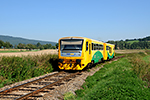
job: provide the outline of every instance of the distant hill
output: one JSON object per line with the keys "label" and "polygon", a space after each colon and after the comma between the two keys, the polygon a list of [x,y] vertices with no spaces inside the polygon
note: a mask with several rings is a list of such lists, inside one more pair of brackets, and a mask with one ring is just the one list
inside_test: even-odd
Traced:
{"label": "distant hill", "polygon": [[57,43],[56,42],[44,41],[36,40],[28,39],[17,37],[8,36],[0,35],[0,40],[4,41],[5,43],[6,41],[11,43],[13,45],[18,45],[19,43],[26,44],[37,44],[38,42],[43,45],[44,44],[52,44],[53,46]]}

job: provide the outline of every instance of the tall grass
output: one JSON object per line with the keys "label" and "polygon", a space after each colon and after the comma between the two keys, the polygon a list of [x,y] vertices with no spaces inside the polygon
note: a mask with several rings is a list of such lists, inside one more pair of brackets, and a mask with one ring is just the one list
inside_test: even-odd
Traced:
{"label": "tall grass", "polygon": [[[105,64],[103,68],[102,68],[92,76],[90,76],[85,80],[86,82],[82,85],[82,89],[75,91],[76,95],[76,96],[70,93],[66,94],[64,99],[67,100],[111,100],[115,99],[120,100],[149,100],[150,98],[150,87],[149,89],[150,84],[146,85],[148,84],[146,83],[150,81],[150,64],[146,61],[149,59],[143,60],[144,57],[148,57],[149,55],[149,53],[141,52],[139,53],[129,54],[124,58],[119,59],[118,61],[114,61],[111,63],[109,63]],[[142,81],[142,79],[144,80],[146,81]]]}
{"label": "tall grass", "polygon": [[137,76],[143,80],[147,81],[149,85],[147,86],[150,87],[150,51],[148,50],[147,49],[146,53],[140,52],[141,53],[132,54],[128,55],[128,57],[130,60],[132,64],[132,68],[134,72],[135,72]]}
{"label": "tall grass", "polygon": [[45,55],[30,56],[16,57],[15,56],[11,57],[1,57],[0,62],[0,87],[2,87],[6,85],[11,84],[15,82],[21,81],[27,79],[38,76],[51,72],[56,68],[57,68],[57,62],[58,56],[56,55],[45,54]]}

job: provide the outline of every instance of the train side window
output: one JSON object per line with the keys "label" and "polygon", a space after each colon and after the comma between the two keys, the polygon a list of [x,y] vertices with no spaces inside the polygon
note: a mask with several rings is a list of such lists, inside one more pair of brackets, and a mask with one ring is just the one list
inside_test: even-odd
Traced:
{"label": "train side window", "polygon": [[109,47],[109,53],[112,53],[112,49],[113,48]]}
{"label": "train side window", "polygon": [[98,50],[100,50],[100,44],[98,44]]}
{"label": "train side window", "polygon": [[86,51],[88,51],[88,42],[86,42]]}
{"label": "train side window", "polygon": [[94,50],[96,50],[96,45],[94,43]]}
{"label": "train side window", "polygon": [[92,42],[92,50],[94,50],[94,44]]}
{"label": "train side window", "polygon": [[91,44],[89,44],[89,54],[91,54]]}
{"label": "train side window", "polygon": [[94,50],[96,50],[96,44],[94,44]]}
{"label": "train side window", "polygon": [[98,50],[98,44],[96,44],[96,50]]}
{"label": "train side window", "polygon": [[100,50],[103,50],[103,45],[100,44]]}
{"label": "train side window", "polygon": [[99,44],[97,44],[97,50],[99,50]]}
{"label": "train side window", "polygon": [[106,46],[106,50],[109,50],[109,46]]}

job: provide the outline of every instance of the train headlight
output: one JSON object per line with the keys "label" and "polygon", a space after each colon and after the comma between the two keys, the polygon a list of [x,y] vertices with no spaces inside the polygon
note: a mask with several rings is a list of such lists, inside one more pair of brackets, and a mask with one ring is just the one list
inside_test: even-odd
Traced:
{"label": "train headlight", "polygon": [[63,63],[63,59],[59,59],[58,62]]}
{"label": "train headlight", "polygon": [[76,63],[79,63],[77,64],[81,63],[81,59],[76,59]]}

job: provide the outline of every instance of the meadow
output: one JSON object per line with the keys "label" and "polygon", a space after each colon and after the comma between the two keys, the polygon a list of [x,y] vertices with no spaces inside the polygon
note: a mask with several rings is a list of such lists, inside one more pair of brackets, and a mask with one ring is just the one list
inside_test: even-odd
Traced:
{"label": "meadow", "polygon": [[[46,74],[51,72],[57,68],[57,65],[58,55],[45,54],[43,55],[37,55],[33,56],[31,55],[18,57],[12,56],[10,57],[6,56],[0,57],[0,87],[4,87],[3,86],[11,84],[17,82],[32,78],[33,77],[34,77]],[[54,67],[56,68],[53,68]]]}
{"label": "meadow", "polygon": [[[90,76],[84,81],[87,81],[83,84],[82,89],[75,91],[76,95],[76,96],[71,93],[67,93],[64,95],[64,99],[67,100],[96,100],[103,99],[101,100],[112,99],[124,99],[122,100],[131,99],[149,99],[150,97],[150,50],[142,50],[144,51],[125,53],[116,53],[116,56],[126,55],[124,56],[127,56],[111,63],[105,62],[104,67],[102,68],[92,76]],[[34,55],[22,56],[14,57],[16,56],[7,57],[9,56],[0,57],[0,87],[24,80],[34,77],[46,74],[58,69],[57,67],[58,55],[50,54],[46,54],[42,55]],[[103,64],[100,64],[95,67],[98,67],[102,65]]]}
{"label": "meadow", "polygon": [[[149,100],[150,98],[150,51],[144,51],[146,52],[133,53],[127,54],[123,54],[127,56],[111,63],[106,63],[103,68],[102,68],[92,76],[90,76],[84,81],[87,81],[83,84],[81,89],[76,91],[75,90],[76,96],[71,93],[72,92],[64,94],[64,99],[67,100],[111,100],[115,99],[124,100]],[[118,54],[116,55],[120,55],[122,54]],[[102,65],[98,65],[96,66],[100,66]]]}

